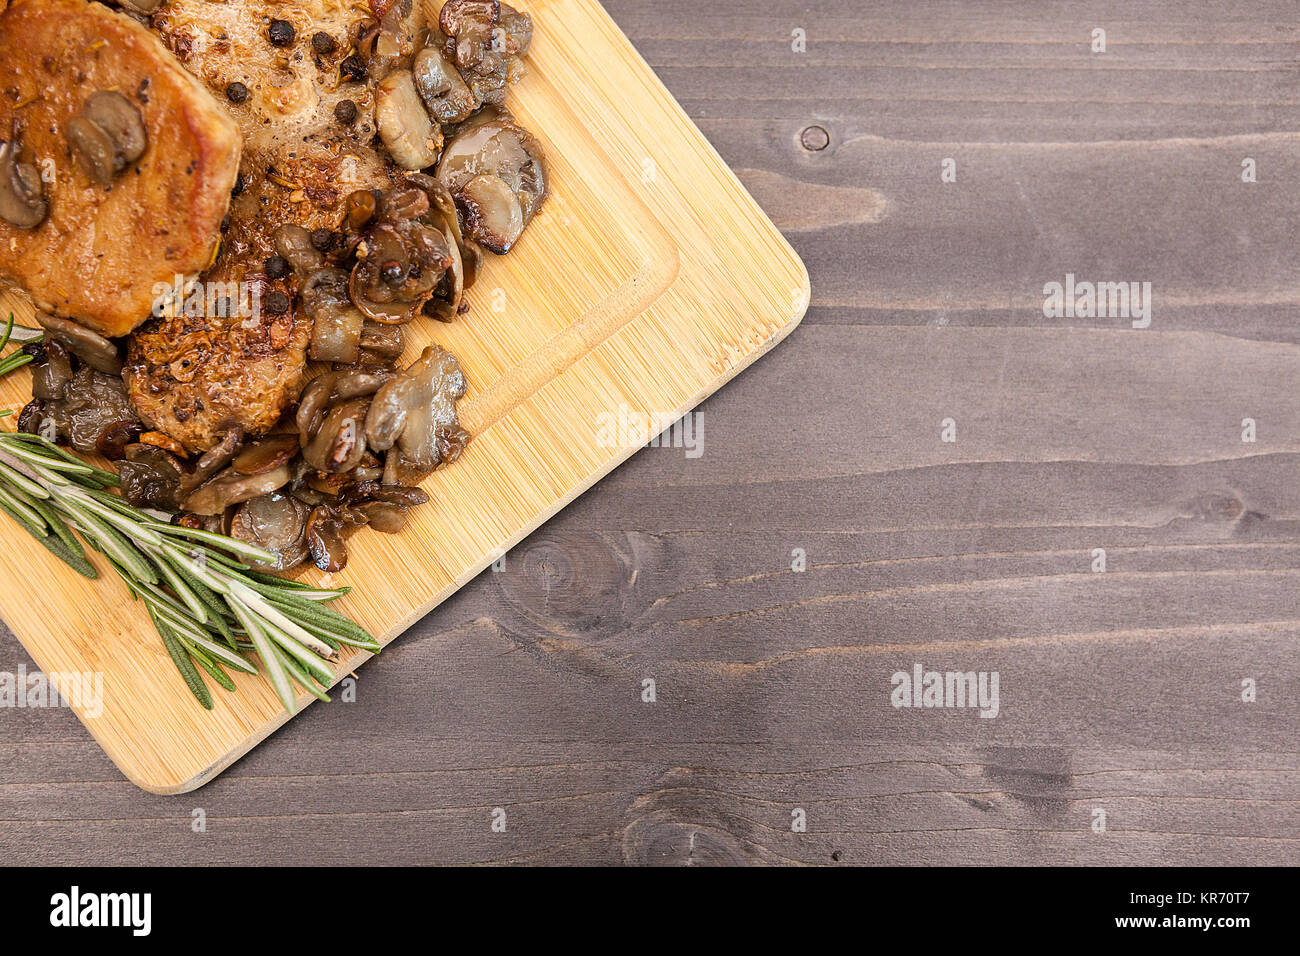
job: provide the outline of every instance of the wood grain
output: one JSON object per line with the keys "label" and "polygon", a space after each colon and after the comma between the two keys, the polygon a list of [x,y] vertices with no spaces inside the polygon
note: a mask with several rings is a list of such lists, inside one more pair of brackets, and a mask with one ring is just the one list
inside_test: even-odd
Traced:
{"label": "wood grain", "polygon": [[[535,6],[538,24],[530,51],[531,77],[512,90],[512,106],[527,129],[537,129],[548,154],[551,197],[515,254],[489,263],[468,298],[473,319],[442,326],[428,321],[409,326],[408,359],[435,340],[460,358],[470,385],[460,420],[475,438],[468,453],[424,485],[437,504],[418,510],[400,536],[364,535],[351,539],[348,568],[332,582],[353,588],[338,605],[385,644],[636,450],[602,428],[603,414],[681,415],[784,337],[806,310],[809,278],[801,262],[598,5],[588,0],[545,0]],[[46,673],[102,675],[103,700],[72,705],[126,777],[154,793],[180,793],[205,783],[284,723],[286,716],[267,679],[236,678],[238,693],[218,693],[211,714],[196,706],[143,613],[123,586],[77,579],[10,522],[0,527],[0,613]],[[6,380],[1,398],[18,407],[30,397],[29,375]],[[50,582],[44,602],[34,605],[21,586],[35,575]],[[339,661],[337,676],[353,671],[368,655],[355,652]]]}
{"label": "wood grain", "polygon": [[[67,711],[0,711],[0,845],[14,862],[279,862],[1281,864],[1300,861],[1300,663],[1300,547],[1295,156],[1300,111],[1294,68],[1300,41],[1291,4],[1147,3],[809,3],[643,4],[612,0],[607,8],[809,263],[814,290],[810,315],[782,347],[703,404],[704,456],[647,448],[361,670],[356,702],[313,708],[199,794],[179,799],[144,797],[119,776]],[[1136,331],[1115,320],[1043,320],[1041,286],[1070,272],[1154,283],[1153,326]],[[1001,672],[1001,716],[890,707],[890,674],[915,662]],[[803,148],[808,126],[828,131],[826,150]],[[0,645],[0,670],[26,656],[13,641]],[[958,159],[958,183],[939,183],[944,157]],[[1095,26],[1107,28],[1107,54],[1087,49]],[[1240,182],[1243,157],[1257,159],[1259,182]],[[939,442],[944,417],[958,421],[957,444]],[[1241,678],[1258,680],[1258,701],[1241,702]],[[1258,442],[1241,442],[1242,418],[1258,421]],[[792,809],[807,811],[808,832],[791,833]],[[808,53],[791,52],[793,29],[807,30]],[[656,679],[657,703],[641,703],[643,678]],[[1107,572],[1092,573],[1093,548],[1107,549]],[[194,808],[207,811],[207,833],[191,832]],[[507,811],[506,833],[490,830],[495,807]],[[807,571],[790,571],[793,549],[806,551]]]}

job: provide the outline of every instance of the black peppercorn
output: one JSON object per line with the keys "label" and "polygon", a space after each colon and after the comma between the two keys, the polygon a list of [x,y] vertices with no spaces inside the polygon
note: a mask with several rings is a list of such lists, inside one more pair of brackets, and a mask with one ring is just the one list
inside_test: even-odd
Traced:
{"label": "black peppercorn", "polygon": [[337,121],[345,125],[351,125],[356,119],[358,110],[354,101],[346,99],[339,102],[334,109],[334,115]]}
{"label": "black peppercorn", "polygon": [[268,313],[272,315],[281,315],[289,311],[290,305],[290,301],[287,295],[279,291],[272,291],[266,295],[265,308]]}
{"label": "black peppercorn", "polygon": [[232,198],[241,195],[245,188],[246,182],[241,172],[237,174],[236,180],[231,192]]}
{"label": "black peppercorn", "polygon": [[322,228],[311,231],[310,235],[310,240],[313,247],[320,252],[327,252],[334,246],[335,234],[330,230],[325,228]]}
{"label": "black peppercorn", "polygon": [[337,43],[331,35],[325,32],[317,32],[312,37],[311,41],[313,49],[318,55],[327,56],[334,52],[337,47]]}
{"label": "black peppercorn", "polygon": [[277,280],[285,277],[290,272],[290,264],[284,257],[276,255],[266,259],[265,266],[266,273],[269,278]]}
{"label": "black peppercorn", "polygon": [[381,267],[380,273],[383,280],[390,285],[394,285],[400,283],[404,277],[403,269],[400,263],[395,260],[388,260]]}
{"label": "black peppercorn", "polygon": [[268,33],[270,42],[277,47],[285,47],[291,45],[294,41],[296,33],[292,23],[286,20],[272,19],[270,25]]}
{"label": "black peppercorn", "polygon": [[365,64],[358,55],[353,54],[345,58],[341,64],[341,69],[345,79],[356,81],[362,81],[366,79],[367,75],[367,68]]}
{"label": "black peppercorn", "polygon": [[229,84],[226,88],[225,92],[228,99],[233,103],[240,104],[246,101],[250,97],[250,92],[247,86],[241,82],[236,81]]}

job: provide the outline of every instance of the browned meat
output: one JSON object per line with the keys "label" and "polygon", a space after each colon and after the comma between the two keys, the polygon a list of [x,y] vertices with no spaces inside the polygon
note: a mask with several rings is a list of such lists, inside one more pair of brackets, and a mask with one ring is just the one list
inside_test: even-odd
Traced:
{"label": "browned meat", "polygon": [[[237,127],[210,94],[182,69],[160,41],[132,19],[85,0],[14,0],[0,17],[0,138],[28,170],[27,183],[39,223],[30,229],[0,217],[0,276],[23,286],[41,310],[77,320],[109,336],[123,336],[150,315],[157,283],[171,284],[176,273],[191,278],[210,263],[236,174],[240,145]],[[111,97],[142,120],[146,141],[142,155],[128,150],[108,189],[80,165],[69,140],[69,126],[97,91],[115,91],[125,98]]]}
{"label": "browned meat", "polygon": [[[155,28],[184,65],[227,104],[245,139],[240,186],[230,208],[230,222],[219,257],[203,278],[208,283],[246,283],[260,294],[260,316],[183,315],[151,322],[131,338],[125,377],[134,406],[149,425],[178,439],[191,451],[207,449],[233,428],[256,434],[266,432],[301,391],[312,324],[306,316],[294,313],[294,292],[306,277],[292,272],[277,279],[267,275],[266,260],[276,254],[273,232],[287,222],[313,231],[338,228],[346,195],[357,189],[389,187],[401,172],[369,145],[375,136],[374,95],[368,83],[350,80],[342,66],[361,21],[374,15],[363,6],[311,0],[290,6],[249,1],[171,0],[152,17]],[[278,46],[269,36],[272,17],[289,21],[294,31],[277,28]],[[312,40],[320,32],[328,35],[334,45]]]}

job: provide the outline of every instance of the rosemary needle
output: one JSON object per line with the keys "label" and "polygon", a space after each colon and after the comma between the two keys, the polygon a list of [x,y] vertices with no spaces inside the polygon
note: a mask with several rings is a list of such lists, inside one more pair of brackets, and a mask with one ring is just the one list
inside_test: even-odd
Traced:
{"label": "rosemary needle", "polygon": [[[106,490],[118,484],[116,474],[90,465],[37,435],[0,431],[0,508],[55,555],[87,578],[99,576],[77,537],[104,556],[146,610],[181,678],[203,707],[214,706],[203,673],[227,690],[237,689],[227,670],[258,673],[248,654],[256,653],[283,707],[291,714],[296,708],[297,688],[325,701],[340,646],[347,645],[377,652],[380,644],[356,623],[327,605],[348,589],[321,589],[251,569],[245,562],[273,562],[274,556],[258,547],[224,535],[167,524]],[[1,349],[12,332],[12,316],[0,340]]]}
{"label": "rosemary needle", "polygon": [[[39,341],[43,336],[43,330],[29,328],[15,325],[14,314],[10,311],[3,333],[0,333],[0,349],[4,348],[11,340],[23,342]],[[22,349],[18,349],[6,356],[0,356],[0,378],[21,367],[34,361],[34,356],[25,353]]]}

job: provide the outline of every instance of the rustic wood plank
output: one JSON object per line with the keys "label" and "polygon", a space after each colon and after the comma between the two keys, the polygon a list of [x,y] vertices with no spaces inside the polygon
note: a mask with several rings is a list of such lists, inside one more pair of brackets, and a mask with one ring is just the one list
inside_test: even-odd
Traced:
{"label": "rustic wood plank", "polygon": [[[813,310],[787,343],[702,406],[703,456],[649,447],[361,670],[356,702],[314,708],[201,792],[181,798],[150,798],[125,782],[65,710],[0,711],[0,846],[14,862],[611,862],[1252,864],[1300,861],[1300,706],[1296,706],[1300,525],[1295,176],[1300,110],[1294,71],[1300,36],[1290,3],[1189,3],[1013,4],[724,2],[704,13],[680,3],[606,5],[803,255],[813,275]],[[1110,319],[1044,320],[1040,288],[1068,272],[1153,282],[1156,309],[1146,331]],[[890,674],[919,660],[928,667],[1000,671],[1001,716],[892,708]],[[14,670],[26,657],[10,637],[0,642],[0,670]],[[812,124],[829,132],[828,148],[810,152],[799,137]],[[1086,48],[1092,27],[1106,27],[1110,52],[1096,58]],[[958,158],[958,183],[939,183],[939,161]],[[1240,158],[1257,159],[1259,183],[1240,183]],[[944,417],[957,419],[957,444],[939,441]],[[790,51],[794,28],[808,31],[808,53]],[[1242,418],[1257,420],[1257,442],[1241,442]],[[657,703],[640,701],[643,678],[656,679]],[[793,809],[807,811],[808,832],[790,832]],[[207,811],[207,833],[190,831],[193,808]],[[1258,701],[1241,702],[1244,677],[1258,681]],[[490,831],[493,808],[507,810],[507,832]],[[1093,548],[1106,549],[1106,572],[1093,572]]]}

